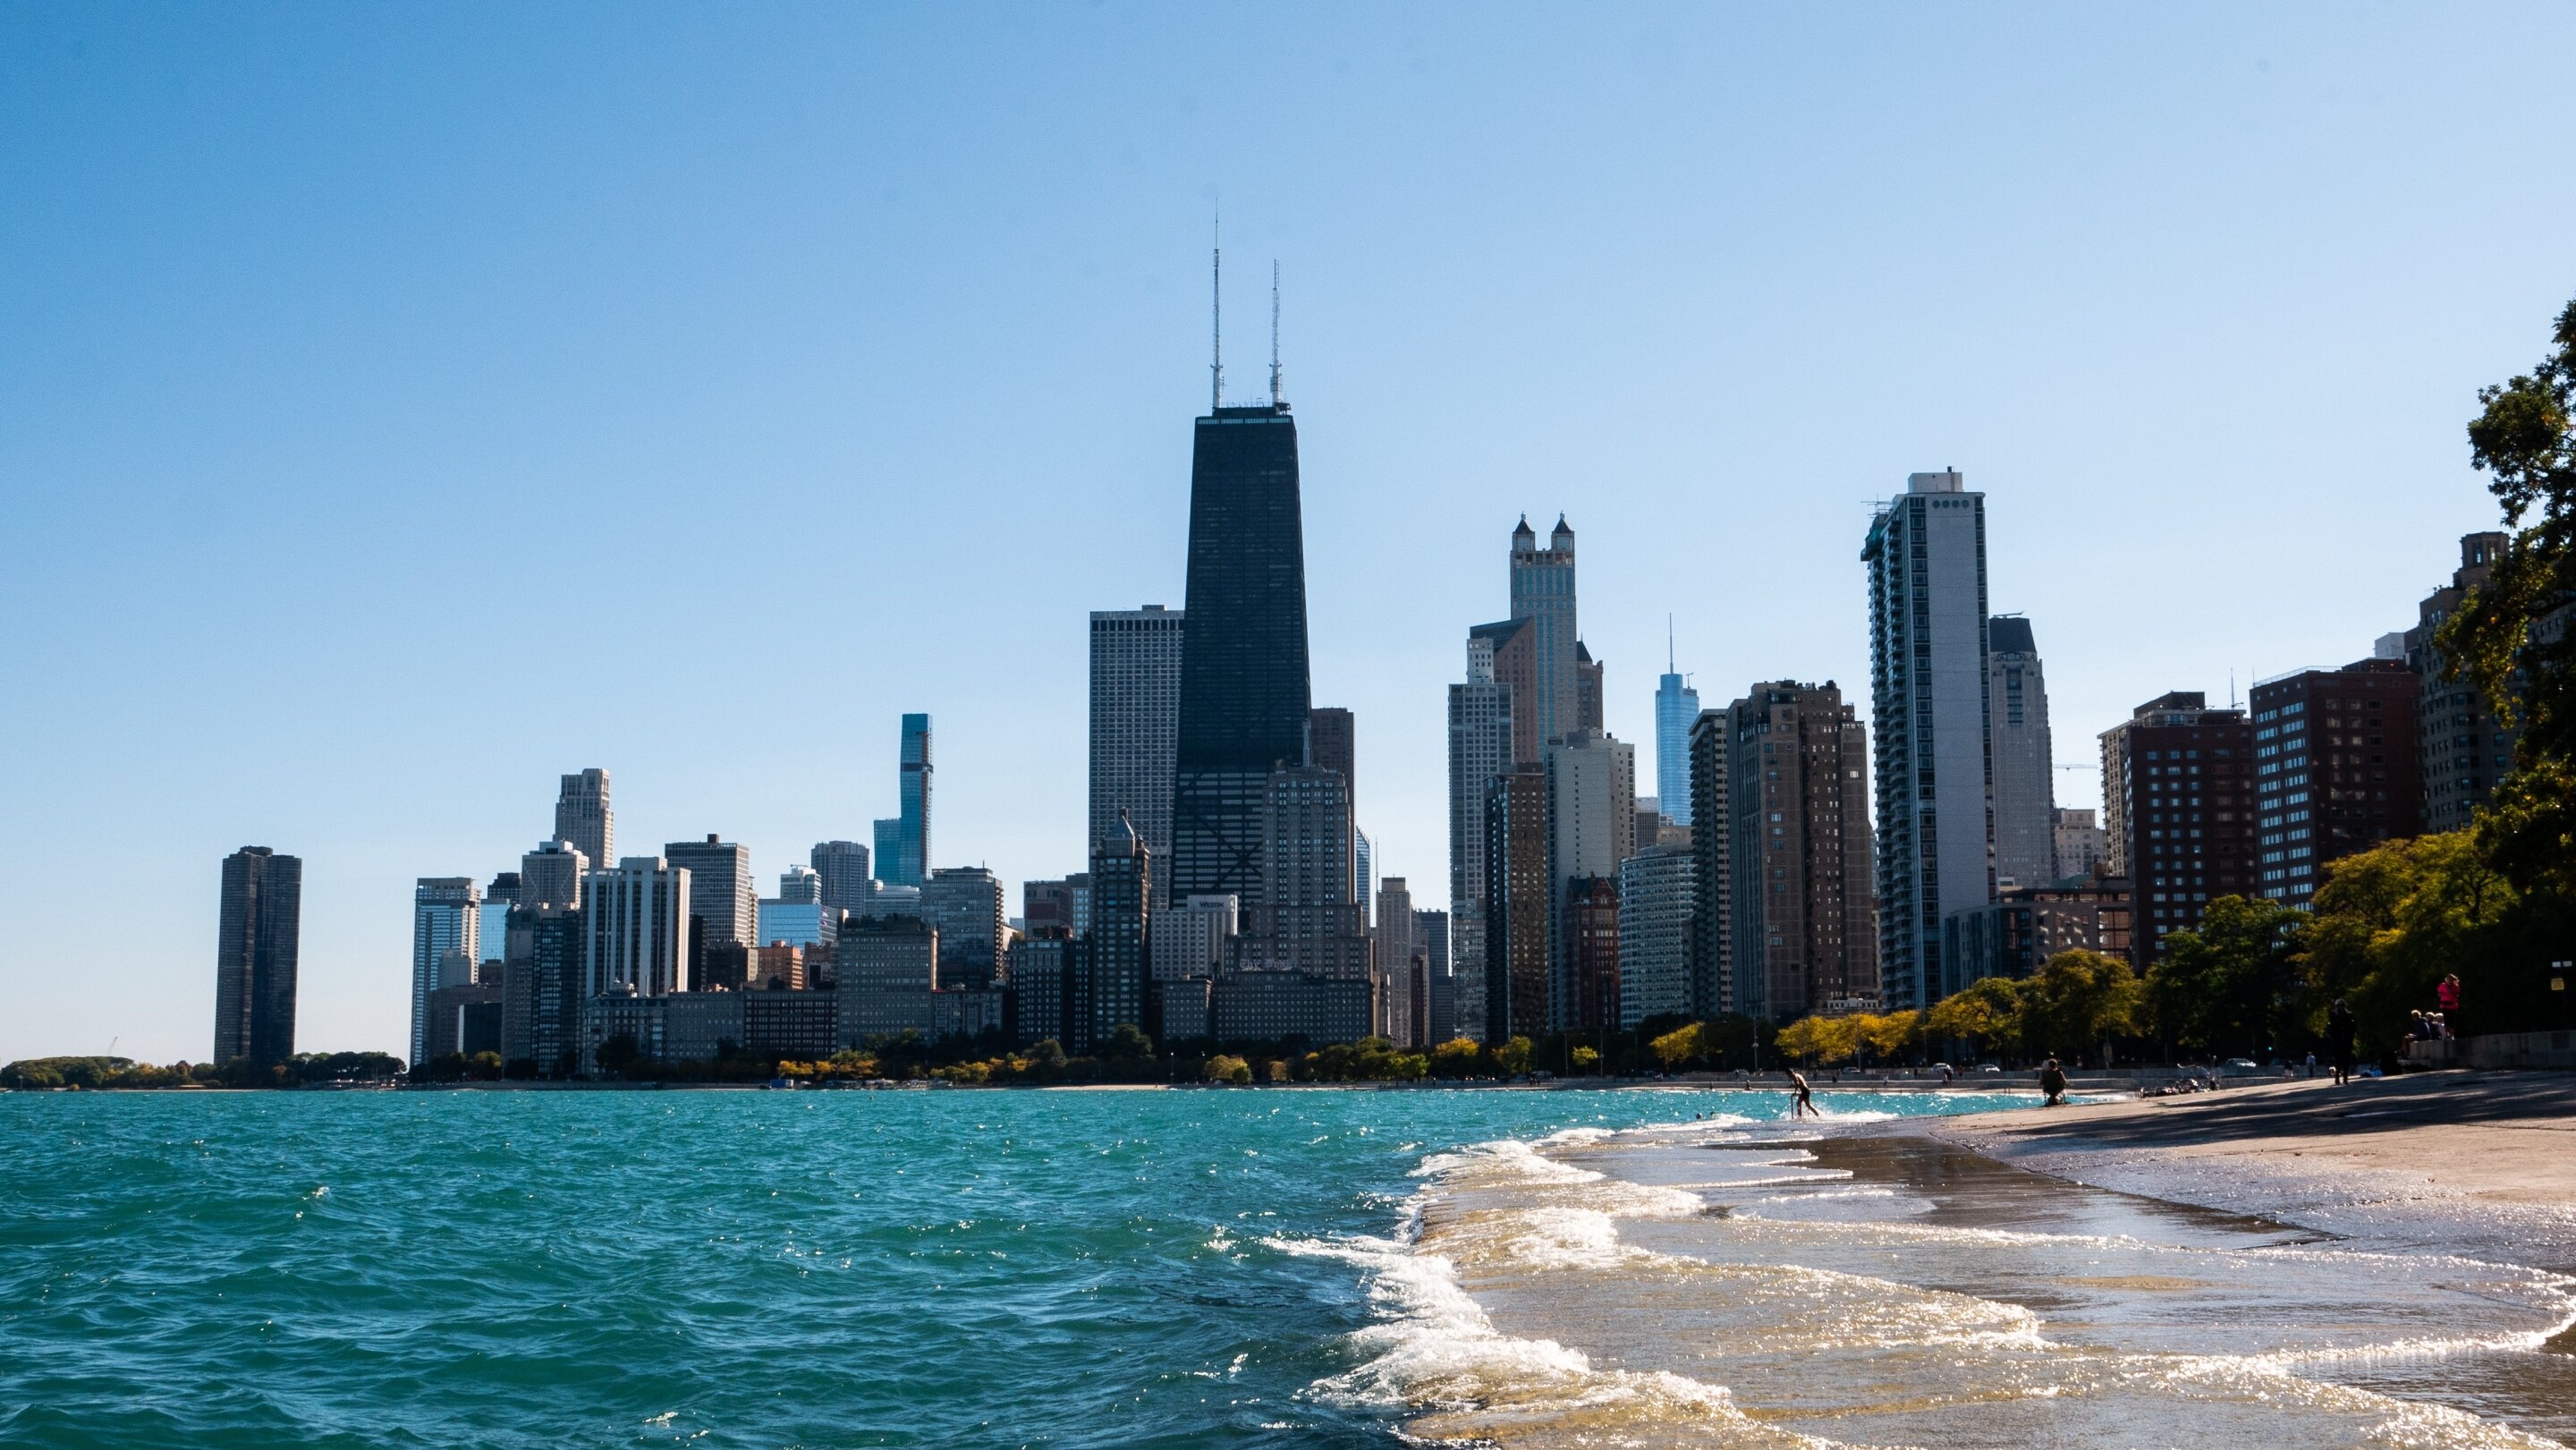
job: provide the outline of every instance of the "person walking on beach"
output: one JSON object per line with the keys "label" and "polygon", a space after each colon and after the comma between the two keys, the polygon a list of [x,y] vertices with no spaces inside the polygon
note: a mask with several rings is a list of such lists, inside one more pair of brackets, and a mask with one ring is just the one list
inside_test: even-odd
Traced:
{"label": "person walking on beach", "polygon": [[2345,999],[2339,997],[2333,1003],[2328,1014],[2328,1036],[2336,1085],[2348,1085],[2351,1080],[2354,1064],[2355,1026],[2353,1016]]}
{"label": "person walking on beach", "polygon": [[1793,1120],[1803,1116],[1822,1117],[1812,1102],[1810,1086],[1802,1074],[1792,1068],[1787,1073],[1794,1095],[1792,1109]]}
{"label": "person walking on beach", "polygon": [[2044,1094],[2044,1104],[2050,1106],[2062,1105],[2067,1086],[2067,1078],[2057,1059],[2052,1056],[2046,1060],[2039,1076],[2039,1082]]}

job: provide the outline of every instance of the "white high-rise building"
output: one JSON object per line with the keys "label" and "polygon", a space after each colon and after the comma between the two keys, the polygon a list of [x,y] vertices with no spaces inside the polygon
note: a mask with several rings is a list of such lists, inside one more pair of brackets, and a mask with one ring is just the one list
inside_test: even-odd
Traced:
{"label": "white high-rise building", "polygon": [[422,1060],[429,1038],[429,996],[441,985],[442,963],[450,952],[460,952],[469,965],[480,961],[480,924],[481,888],[472,877],[418,878],[415,891],[410,1062],[416,1065]]}
{"label": "white high-rise building", "polygon": [[569,909],[580,906],[580,885],[582,876],[593,864],[579,848],[559,839],[543,841],[521,857],[519,903],[530,908],[544,902]]}
{"label": "white high-rise building", "polygon": [[2054,813],[2054,871],[2058,879],[2086,877],[2106,868],[2109,848],[2107,833],[2097,822],[2095,810],[2086,808],[2058,808]]}
{"label": "white high-rise building", "polygon": [[656,996],[691,990],[688,925],[691,914],[691,872],[660,857],[624,857],[613,869],[591,871],[584,879],[585,996],[627,990],[638,996]]}
{"label": "white high-rise building", "polygon": [[2053,761],[2047,697],[2041,663],[2028,619],[2015,616],[1991,618],[1988,627],[1988,701],[1995,866],[1999,892],[2006,883],[2021,888],[2044,886],[2057,879],[2054,840]]}
{"label": "white high-rise building", "polygon": [[1635,853],[1635,748],[1598,729],[1584,729],[1562,737],[1545,746],[1549,892],[1550,1019],[1559,1029],[1574,1021],[1575,983],[1566,917],[1569,884],[1581,878],[1617,883],[1621,863]]}
{"label": "white high-rise building", "polygon": [[604,867],[613,857],[614,834],[608,771],[600,768],[591,768],[562,776],[554,820],[554,838],[576,847],[596,867]]}
{"label": "white high-rise building", "polygon": [[1122,807],[1149,853],[1155,901],[1168,900],[1184,611],[1151,605],[1132,611],[1093,611],[1090,616],[1089,780],[1087,841],[1098,842],[1123,837],[1119,814]]}
{"label": "white high-rise building", "polygon": [[1943,995],[1942,922],[1950,914],[1994,899],[1993,794],[1988,749],[1988,624],[1983,495],[1966,491],[1960,472],[1910,474],[1907,493],[1887,502],[1874,517],[1861,555],[1869,567],[1870,599],[1879,970],[1887,1010],[1929,1007]]}
{"label": "white high-rise building", "polygon": [[1225,962],[1226,942],[1239,931],[1239,900],[1232,894],[1201,894],[1152,913],[1149,926],[1152,977],[1158,981],[1176,981],[1196,977],[1214,978]]}

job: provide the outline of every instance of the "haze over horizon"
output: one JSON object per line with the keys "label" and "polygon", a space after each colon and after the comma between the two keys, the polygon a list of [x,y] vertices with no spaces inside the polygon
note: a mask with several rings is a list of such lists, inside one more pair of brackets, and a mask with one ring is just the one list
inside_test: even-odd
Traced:
{"label": "haze over horizon", "polygon": [[557,775],[607,766],[623,852],[713,832],[749,844],[761,880],[895,809],[897,716],[934,716],[937,865],[988,864],[1011,886],[1082,865],[1086,611],[1181,601],[1191,419],[1207,405],[1209,215],[1223,205],[1231,397],[1266,393],[1269,262],[1283,266],[1285,390],[1300,423],[1315,702],[1357,712],[1360,823],[1424,905],[1446,898],[1444,703],[1470,625],[1504,615],[1507,535],[1518,516],[1578,530],[1583,634],[1608,671],[1608,720],[1652,782],[1651,697],[1672,615],[1681,667],[1713,706],[1760,678],[1833,679],[1868,709],[1861,543],[1872,501],[1947,465],[1988,496],[1992,609],[2033,620],[2067,805],[2098,805],[2094,737],[2145,698],[2366,656],[2498,516],[2462,440],[2478,388],[2530,368],[2576,282],[2564,245],[2576,202],[2543,176],[2576,15],[2548,7],[1887,13],[1093,7],[1089,11],[238,6],[0,12],[0,600],[6,600],[4,1059],[107,1049],[159,1062],[208,1052],[219,860],[252,843],[305,859],[300,1048],[401,1048],[414,877],[499,872],[549,831]]}

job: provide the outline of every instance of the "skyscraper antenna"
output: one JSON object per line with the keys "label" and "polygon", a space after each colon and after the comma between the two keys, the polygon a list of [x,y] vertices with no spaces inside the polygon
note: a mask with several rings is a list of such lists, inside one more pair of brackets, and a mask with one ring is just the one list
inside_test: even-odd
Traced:
{"label": "skyscraper antenna", "polygon": [[1280,270],[1278,261],[1274,258],[1273,279],[1272,353],[1270,372],[1271,403],[1274,408],[1283,407],[1279,350],[1280,297]]}
{"label": "skyscraper antenna", "polygon": [[1673,638],[1673,615],[1668,611],[1668,662],[1667,673],[1674,673],[1675,657]]}
{"label": "skyscraper antenna", "polygon": [[1212,221],[1212,416],[1222,405],[1221,314],[1221,212]]}

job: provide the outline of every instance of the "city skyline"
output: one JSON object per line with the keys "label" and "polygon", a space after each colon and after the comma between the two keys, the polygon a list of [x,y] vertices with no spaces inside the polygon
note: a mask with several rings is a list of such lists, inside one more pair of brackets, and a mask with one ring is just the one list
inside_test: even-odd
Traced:
{"label": "city skyline", "polygon": [[[12,372],[13,471],[60,485],[8,491],[20,696],[9,718],[15,811],[52,852],[121,862],[155,905],[132,946],[147,990],[113,999],[79,983],[27,982],[0,1056],[81,1048],[193,1057],[209,1011],[207,863],[244,840],[275,841],[306,861],[298,1045],[397,1048],[404,1038],[404,907],[418,877],[490,878],[544,836],[548,783],[587,762],[616,774],[627,842],[741,841],[764,883],[820,840],[858,840],[898,807],[886,751],[907,712],[940,720],[938,867],[986,864],[1007,883],[1081,870],[1083,613],[1181,597],[1186,456],[1174,422],[1201,398],[1203,222],[1218,157],[1135,122],[1149,171],[999,303],[1031,311],[1007,336],[1034,345],[1053,329],[1110,355],[1027,435],[978,437],[938,470],[891,410],[979,392],[946,351],[851,422],[834,420],[887,381],[874,354],[848,355],[756,414],[721,401],[656,433],[672,462],[592,454],[448,370],[436,327],[343,274],[302,321],[326,337],[389,335],[427,382],[414,392],[318,379],[367,369],[310,340],[261,376],[251,432],[218,432],[183,399],[249,397],[211,372],[273,338],[218,302],[131,336],[67,301],[39,311]],[[1301,148],[1278,179],[1225,196],[1249,266],[1284,257],[1287,361],[1302,408],[1315,696],[1365,716],[1378,873],[1436,883],[1448,854],[1442,685],[1457,678],[1459,627],[1493,615],[1492,541],[1525,503],[1541,527],[1562,507],[1584,526],[1586,639],[1609,668],[1609,732],[1646,743],[1666,613],[1676,616],[1680,671],[1710,682],[1868,677],[1851,537],[1907,470],[1954,459],[1994,501],[1995,607],[2027,613],[2047,647],[2058,762],[2074,763],[2140,699],[2358,659],[2453,570],[2458,537],[2494,525],[2458,437],[2478,386],[2523,365],[2564,279],[2515,257],[2470,283],[2453,273],[2494,246],[2484,226],[2413,222],[2366,241],[2327,241],[2318,284],[2252,307],[2225,287],[2177,326],[2239,357],[2202,383],[2154,382],[2153,358],[2083,373],[2040,395],[2093,422],[2031,421],[2032,368],[2103,345],[2121,324],[2010,308],[1980,326],[1955,384],[1901,383],[1890,407],[1812,458],[1781,386],[1703,357],[1694,331],[1781,335],[1739,279],[1774,248],[1732,237],[1720,281],[1684,286],[1671,325],[1636,305],[1701,265],[1656,250],[1632,292],[1557,357],[1491,346],[1491,300],[1457,295],[1530,259],[1448,228],[1444,265],[1373,241],[1354,211],[1391,170],[1340,181]],[[762,509],[795,498],[818,534],[939,560],[981,547],[1029,578],[983,594],[921,583],[904,558],[859,590],[871,631],[847,646],[784,629],[832,708],[772,734],[610,689],[589,708],[524,717],[489,666],[453,699],[421,699],[407,658],[429,623],[500,639],[561,562],[509,536],[502,483],[566,518],[600,509],[615,566],[581,591],[637,610],[656,602],[651,569],[702,553],[752,577],[776,558]],[[2264,86],[2314,85],[2331,61],[2366,79],[2445,37],[2388,35],[2327,57],[2249,35],[2226,78],[2150,45],[2138,66],[2180,68],[2262,120]],[[295,647],[231,678],[206,673],[193,606],[209,591],[274,582],[292,607]],[[767,374],[739,350],[699,360],[666,342],[615,375],[633,396],[572,389],[548,400],[585,435],[616,431],[706,365],[735,385]],[[1995,278],[1960,256],[1862,252],[1892,344],[1942,333],[1964,299],[1887,290],[1923,277],[1972,295]],[[415,466],[276,442],[316,409],[342,405],[407,437],[453,415],[482,421]],[[421,511],[455,485],[486,523],[462,580],[385,567]],[[2168,306],[2194,269],[2133,243],[2099,271],[2044,268],[2035,295],[2103,276],[2098,308]],[[2192,601],[2091,599],[2103,511],[2134,510],[2150,488],[2161,506],[2130,535],[2135,560]],[[2297,204],[2357,215],[2431,183],[2432,140],[2409,140],[2373,184],[2333,172]],[[126,149],[161,104],[113,90],[121,107],[77,155],[160,196],[176,185]],[[2158,193],[2189,217],[2285,218],[2242,170]],[[693,272],[705,296],[590,297],[697,336],[740,283]],[[214,710],[250,708],[256,691],[311,704],[266,741],[209,743]],[[569,317],[540,311],[510,387],[564,386]],[[201,74],[269,112],[288,106],[237,44],[211,44]],[[71,252],[44,227],[9,234],[21,287],[63,286]],[[2295,406],[2296,429],[2239,414],[2247,369],[2303,377]],[[1820,388],[1858,323],[1837,313],[1777,373]],[[98,265],[178,284],[169,256],[112,225]],[[2359,386],[2332,361],[2392,325],[2412,347]],[[1813,625],[1764,617],[1761,600],[1797,577],[1822,579]],[[1363,96],[1383,113],[1403,49],[1387,37],[1361,58]],[[55,57],[77,18],[17,16],[21,56]],[[682,494],[751,471],[741,525]],[[12,845],[11,891],[53,890],[67,871]],[[187,366],[114,381],[146,337]],[[1434,56],[1443,95],[1504,60]],[[211,275],[257,285],[277,278],[236,254],[208,253]],[[1665,225],[1690,215],[1612,185],[1620,211]],[[1501,193],[1489,175],[1440,189],[1469,216]],[[1966,197],[2008,209],[2014,172],[1970,176]],[[304,258],[350,262],[362,239],[341,223]],[[110,546],[100,510],[141,502],[144,526]],[[2285,155],[2355,159],[2326,141],[2270,132]],[[1812,234],[1851,259],[1856,218],[1833,214]],[[1461,350],[1520,354],[1439,373],[1418,363]],[[1532,270],[1508,297],[1572,282],[1576,264]],[[782,308],[758,306],[759,326],[816,351]],[[741,606],[764,622],[788,605],[753,578]],[[2271,559],[2265,540],[2295,528],[2314,563]],[[591,626],[600,666],[623,671],[630,646]],[[2059,804],[2097,804],[2088,773],[2064,773]],[[973,495],[955,515],[916,502],[923,486]],[[424,278],[427,258],[396,247],[386,277]],[[483,196],[465,214],[489,223],[526,199]],[[2079,216],[2117,217],[2109,195],[2078,188]],[[611,506],[608,476],[643,478],[633,506]],[[86,33],[102,59],[150,44]],[[1074,407],[1104,420],[1089,431],[1050,431]],[[1800,72],[1819,98],[1860,82]],[[40,935],[19,970],[71,948]],[[1784,290],[1813,300],[1819,278],[1793,269]],[[1899,175],[1874,195],[1892,204],[1922,185]],[[788,217],[756,211],[758,236],[784,235]],[[1590,378],[1614,347],[1642,360]],[[1561,324],[1552,304],[1506,328]],[[222,215],[185,210],[183,239]],[[776,678],[765,639],[744,660]],[[2216,128],[2182,139],[2219,157]],[[52,87],[63,62],[26,61]]]}

